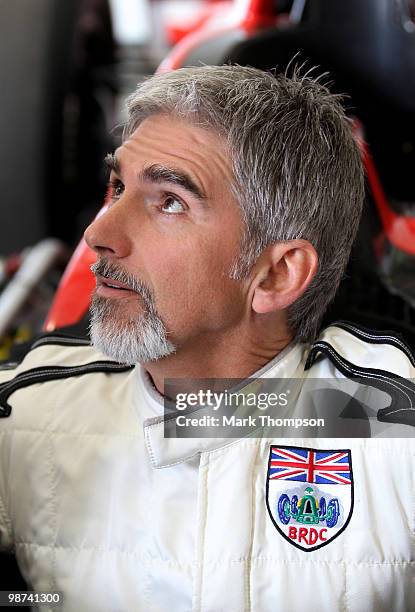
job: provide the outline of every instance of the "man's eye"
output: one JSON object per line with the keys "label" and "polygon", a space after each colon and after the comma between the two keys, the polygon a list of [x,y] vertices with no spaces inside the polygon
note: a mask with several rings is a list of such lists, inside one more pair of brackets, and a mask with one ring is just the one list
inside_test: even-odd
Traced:
{"label": "man's eye", "polygon": [[109,184],[111,200],[118,200],[122,195],[124,191],[124,186],[122,182],[117,179],[113,179],[115,180],[111,180]]}
{"label": "man's eye", "polygon": [[168,196],[164,198],[164,202],[161,208],[162,212],[172,214],[178,214],[182,213],[186,211],[186,207],[179,199],[174,196]]}

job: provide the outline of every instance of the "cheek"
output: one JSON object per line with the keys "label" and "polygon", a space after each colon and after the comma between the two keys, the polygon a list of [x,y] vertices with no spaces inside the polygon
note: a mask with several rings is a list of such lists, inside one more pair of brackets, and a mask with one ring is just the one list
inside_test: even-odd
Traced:
{"label": "cheek", "polygon": [[243,301],[239,284],[229,278],[229,271],[234,259],[234,254],[227,253],[222,246],[211,242],[209,246],[201,240],[190,248],[188,244],[175,245],[174,248],[163,248],[148,254],[151,265],[150,277],[156,300],[157,309],[169,331],[184,332],[186,328],[197,326],[209,329],[221,328],[243,311]]}

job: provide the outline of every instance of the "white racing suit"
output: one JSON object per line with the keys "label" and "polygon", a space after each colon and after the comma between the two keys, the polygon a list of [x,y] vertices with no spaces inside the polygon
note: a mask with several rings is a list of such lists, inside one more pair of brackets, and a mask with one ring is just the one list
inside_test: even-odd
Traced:
{"label": "white racing suit", "polygon": [[19,367],[0,371],[0,548],[14,552],[29,589],[62,592],[64,612],[384,612],[410,612],[415,610],[415,456],[413,390],[403,381],[415,378],[414,357],[399,338],[360,330],[346,323],[328,328],[313,347],[293,343],[257,374],[260,378],[366,376],[368,372],[389,384],[402,384],[410,401],[390,419],[403,422],[403,437],[349,438],[202,438],[165,438],[162,401],[141,367],[131,368],[113,363],[83,342],[53,335],[36,342]]}

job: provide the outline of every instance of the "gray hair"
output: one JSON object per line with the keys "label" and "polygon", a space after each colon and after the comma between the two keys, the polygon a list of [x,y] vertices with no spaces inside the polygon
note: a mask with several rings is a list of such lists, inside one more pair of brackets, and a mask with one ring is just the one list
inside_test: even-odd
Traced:
{"label": "gray hair", "polygon": [[246,228],[240,255],[232,271],[232,278],[239,279],[245,278],[261,252],[275,242],[302,239],[310,241],[318,253],[319,265],[317,274],[305,293],[287,309],[288,324],[300,341],[310,341],[315,337],[325,311],[334,297],[345,270],[360,219],[364,194],[363,170],[358,148],[339,96],[334,95],[316,79],[295,69],[293,77],[268,73],[249,67],[225,65],[184,68],[156,75],[141,84],[127,101],[128,117],[123,136],[128,137],[147,116],[161,113],[173,115],[217,132],[227,144],[232,164],[234,179],[233,191],[241,208]]}

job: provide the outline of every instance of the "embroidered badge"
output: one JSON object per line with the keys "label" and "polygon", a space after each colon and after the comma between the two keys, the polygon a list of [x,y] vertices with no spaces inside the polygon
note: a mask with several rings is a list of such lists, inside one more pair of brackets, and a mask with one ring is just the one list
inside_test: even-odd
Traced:
{"label": "embroidered badge", "polygon": [[312,551],[326,545],[343,532],[349,523],[353,509],[353,480],[351,456],[351,450],[323,450],[290,446],[281,446],[271,445],[270,450],[266,491],[266,503],[272,522],[283,537],[296,547],[304,551]]}

